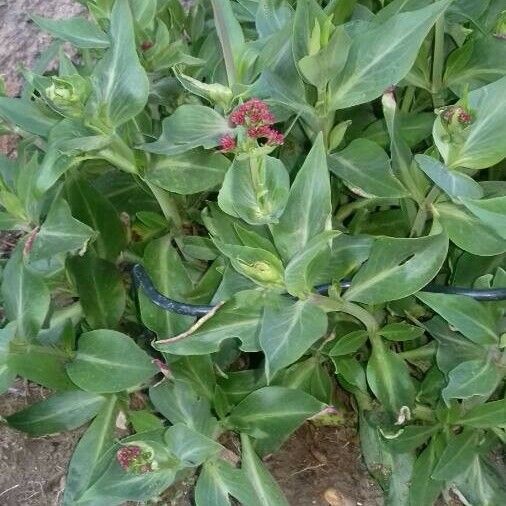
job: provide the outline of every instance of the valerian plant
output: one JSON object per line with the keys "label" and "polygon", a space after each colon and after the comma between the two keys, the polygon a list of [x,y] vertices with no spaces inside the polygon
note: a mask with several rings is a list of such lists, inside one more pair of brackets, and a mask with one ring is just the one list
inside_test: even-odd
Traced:
{"label": "valerian plant", "polygon": [[[0,158],[0,229],[17,231],[19,243],[3,266],[1,296],[6,318],[0,331],[0,388],[5,392],[18,376],[51,389],[53,395],[4,419],[9,425],[37,437],[88,425],[69,464],[63,505],[119,504],[156,498],[175,481],[194,473],[196,506],[286,505],[286,498],[261,459],[276,450],[307,418],[331,419],[337,385],[353,397],[366,467],[385,490],[386,505],[428,506],[450,490],[471,505],[506,505],[505,483],[490,456],[505,440],[505,301],[478,301],[468,295],[425,291],[428,284],[489,290],[506,287],[506,2],[502,0],[198,0],[181,5],[178,0],[82,0],[90,15],[63,20],[33,19],[56,39],[26,76],[21,98],[0,97],[1,132],[20,136],[16,159]],[[164,310],[142,291],[132,290],[128,271],[133,262],[142,264],[160,293],[182,303],[216,306],[201,319]],[[127,426],[130,435],[118,440],[116,426]],[[63,41],[75,47],[76,58],[68,58]],[[314,287],[330,282],[328,293]]]}

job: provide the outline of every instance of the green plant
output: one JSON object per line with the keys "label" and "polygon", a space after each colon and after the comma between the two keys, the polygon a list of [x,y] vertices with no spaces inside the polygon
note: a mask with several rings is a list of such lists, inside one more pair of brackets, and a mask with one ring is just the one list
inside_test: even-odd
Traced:
{"label": "green plant", "polygon": [[[37,436],[72,429],[91,421],[70,463],[63,504],[118,504],[151,499],[186,474],[198,473],[194,498],[198,506],[224,506],[234,498],[246,506],[288,504],[260,458],[274,451],[309,417],[329,421],[336,382],[354,397],[365,461],[391,505],[429,506],[449,487],[474,506],[506,503],[504,482],[488,455],[505,442],[505,301],[480,302],[468,296],[420,291],[430,282],[485,289],[506,287],[506,165],[506,42],[504,38],[504,1],[358,0],[200,0],[185,8],[176,0],[87,0],[91,19],[34,20],[57,39],[27,76],[21,98],[0,97],[1,132],[21,135],[16,160],[0,157],[0,228],[19,231],[20,241],[2,269],[2,297],[6,320],[0,332],[0,389],[4,392],[19,375],[55,391],[50,398],[5,418],[11,426]],[[145,293],[131,294],[127,265],[142,262],[160,292],[175,300],[195,304],[221,303],[201,319],[162,310]],[[116,441],[114,431],[120,412],[132,435]],[[80,53],[74,63],[65,55],[60,42],[69,41]],[[223,447],[227,433],[241,438],[235,449]],[[316,294],[314,286],[332,282],[327,295]],[[59,69],[46,71],[47,64],[56,57]],[[350,277],[351,288],[340,287]]]}

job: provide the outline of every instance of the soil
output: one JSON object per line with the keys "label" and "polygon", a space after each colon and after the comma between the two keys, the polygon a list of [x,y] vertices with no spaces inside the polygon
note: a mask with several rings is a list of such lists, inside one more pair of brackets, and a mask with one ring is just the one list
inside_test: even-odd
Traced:
{"label": "soil", "polygon": [[[361,459],[356,431],[348,427],[315,427],[308,422],[296,432],[277,454],[267,459],[266,464],[285,492],[291,506],[378,506],[382,504],[382,493],[367,473]],[[49,437],[32,438],[2,425],[0,429],[0,506],[52,506],[58,504],[64,488],[67,465],[83,429]],[[49,44],[50,38],[38,30],[29,17],[30,12],[50,17],[70,17],[83,9],[71,0],[0,0],[0,71],[6,82],[8,95],[15,96],[20,93],[22,82],[19,67],[30,67],[42,49]],[[48,391],[38,386],[18,380],[8,392],[0,397],[0,416],[6,416],[50,395]],[[158,503],[167,506],[191,506],[191,479],[169,490]],[[6,257],[16,239],[15,234],[0,234],[0,257]],[[0,136],[0,152],[13,155],[15,139]]]}

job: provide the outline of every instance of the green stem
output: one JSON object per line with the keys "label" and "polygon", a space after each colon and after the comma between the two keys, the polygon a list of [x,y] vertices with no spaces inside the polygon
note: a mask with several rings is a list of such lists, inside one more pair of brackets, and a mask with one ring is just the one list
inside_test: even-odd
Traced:
{"label": "green stem", "polygon": [[444,15],[441,15],[439,19],[436,21],[434,35],[434,47],[432,73],[432,88],[433,104],[435,108],[442,107],[444,104],[443,89],[443,77],[445,54],[444,50],[445,34],[444,30],[445,24]]}
{"label": "green stem", "polygon": [[410,233],[410,237],[420,237],[423,231],[428,215],[428,210],[440,194],[439,188],[434,185],[421,204],[419,208],[416,216],[413,222],[412,228]]}
{"label": "green stem", "polygon": [[404,113],[408,113],[409,112],[414,100],[416,90],[414,86],[408,86],[406,89],[402,102],[400,110]]}
{"label": "green stem", "polygon": [[431,358],[437,352],[437,347],[435,342],[430,342],[428,344],[412,350],[409,350],[404,352],[398,353],[398,356],[405,359],[410,361],[415,360]]}
{"label": "green stem", "polygon": [[174,198],[170,193],[163,189],[158,187],[146,180],[144,181],[148,186],[152,192],[161,208],[164,215],[168,222],[172,222],[178,228],[182,227],[183,221],[179,211],[177,204]]}
{"label": "green stem", "polygon": [[358,320],[365,326],[368,333],[371,338],[377,334],[378,328],[378,324],[373,315],[359,305],[346,301],[341,299],[337,300],[327,297],[314,294],[312,297],[313,301],[322,308],[325,312],[342,312],[350,315],[354,317]]}

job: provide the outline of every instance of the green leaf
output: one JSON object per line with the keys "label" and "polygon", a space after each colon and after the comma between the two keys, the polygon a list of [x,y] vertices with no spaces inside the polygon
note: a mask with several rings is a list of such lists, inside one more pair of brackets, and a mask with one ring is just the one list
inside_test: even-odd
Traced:
{"label": "green leaf", "polygon": [[[186,300],[186,294],[190,292],[193,286],[188,274],[177,252],[171,243],[172,237],[168,235],[151,241],[144,250],[143,263],[156,288],[165,296],[182,301]],[[193,323],[193,318],[172,313],[156,306],[141,290],[139,294],[139,303],[142,320],[145,325],[159,336],[163,338],[174,336],[185,330]]]}
{"label": "green leaf", "polygon": [[330,171],[343,180],[351,190],[361,196],[372,198],[401,198],[407,196],[407,192],[403,185],[393,174],[387,154],[379,145],[366,139],[355,139],[343,150],[337,153],[329,155],[328,162]]}
{"label": "green leaf", "polygon": [[216,376],[214,368],[214,363],[211,356],[198,356],[179,356],[176,361],[170,363],[170,368],[176,378],[187,381],[198,394],[202,395],[212,401],[214,397],[214,392],[216,385]]}
{"label": "green leaf", "polygon": [[175,112],[170,116],[164,119],[162,125],[162,134],[158,140],[152,143],[143,145],[142,148],[146,151],[163,155],[177,155],[201,146],[208,149],[218,146],[220,140],[225,134],[230,134],[232,130],[228,124],[226,119],[211,108],[200,105],[192,105],[186,104],[177,108]]}
{"label": "green leaf", "polygon": [[457,477],[454,481],[456,486],[464,498],[471,504],[490,505],[503,504],[506,500],[506,488],[504,482],[504,474],[499,465],[495,464],[488,459],[475,455],[471,465],[466,472]]}
{"label": "green leaf", "polygon": [[367,332],[362,330],[358,330],[347,334],[339,338],[335,345],[332,347],[328,353],[330,357],[334,357],[346,355],[354,353],[360,349],[368,340],[368,336]]}
{"label": "green leaf", "polygon": [[6,418],[8,424],[17,429],[26,432],[32,436],[41,436],[75,429],[92,419],[102,408],[107,399],[103,396],[91,393],[75,390],[52,395],[51,397],[30,406]]}
{"label": "green leaf", "polygon": [[222,183],[230,163],[228,159],[223,155],[219,153],[209,153],[199,149],[187,152],[181,155],[171,156],[157,157],[147,170],[145,177],[152,183],[168,191],[185,195],[197,193],[213,189]]}
{"label": "green leaf", "polygon": [[506,400],[502,398],[501,400],[493,401],[473,407],[462,416],[457,419],[454,423],[466,426],[478,428],[493,428],[498,427],[502,428],[506,427]]}
{"label": "green leaf", "polygon": [[223,341],[236,337],[241,340],[241,349],[248,352],[259,351],[258,335],[263,307],[263,295],[253,289],[237,293],[232,300],[228,301],[210,318],[203,322],[201,321],[199,326],[173,339],[159,341],[155,341],[151,344],[156,350],[179,355],[204,355],[219,351]]}
{"label": "green leaf", "polygon": [[432,476],[435,467],[444,449],[444,441],[442,436],[437,436],[432,438],[429,444],[421,453],[416,460],[413,468],[412,479],[409,496],[410,500],[409,504],[419,506],[433,506],[444,485],[444,481],[435,480]]}
{"label": "green leaf", "polygon": [[270,252],[260,248],[230,244],[225,244],[215,240],[215,245],[224,255],[228,257],[232,265],[236,271],[250,279],[259,285],[269,288],[279,289],[284,287],[284,270],[282,262],[277,256]]}
{"label": "green leaf", "polygon": [[461,198],[475,198],[480,199],[483,195],[483,189],[477,182],[465,174],[447,168],[439,161],[429,156],[419,154],[414,157],[419,166],[430,179],[451,197],[456,199]]}
{"label": "green leaf", "polygon": [[469,211],[482,221],[486,225],[493,230],[504,240],[506,240],[506,196],[478,200],[462,199],[463,203]]}
{"label": "green leaf", "polygon": [[482,87],[503,77],[506,73],[506,45],[502,43],[502,40],[491,35],[481,37],[469,38],[464,44],[453,51],[449,56],[446,65],[444,77],[445,84],[459,97],[464,96],[467,90],[473,90]]}
{"label": "green leaf", "polygon": [[23,253],[23,245],[19,244],[16,248],[7,263],[4,270],[1,288],[5,313],[9,321],[16,321],[18,335],[24,338],[29,339],[36,337],[44,322],[50,306],[50,292],[41,275],[32,270],[24,264]]}
{"label": "green leaf", "polygon": [[73,506],[89,485],[97,463],[109,447],[113,445],[115,424],[117,412],[117,398],[114,396],[110,396],[94,420],[81,438],[75,449],[70,462],[66,478],[64,495],[63,500],[63,506]]}
{"label": "green leaf", "polygon": [[437,480],[448,481],[452,480],[460,474],[466,471],[472,463],[474,457],[477,451],[478,443],[478,435],[475,431],[467,430],[460,434],[450,436],[448,443],[433,472],[432,477]]}
{"label": "green leaf", "polygon": [[266,378],[272,378],[277,371],[295,362],[319,339],[327,332],[327,317],[324,311],[310,301],[299,300],[295,302],[284,296],[273,297],[267,299],[262,320],[259,338],[260,345],[266,359]]}
{"label": "green leaf", "polygon": [[165,427],[162,419],[157,416],[150,411],[146,410],[130,410],[127,415],[129,423],[131,424],[134,433],[140,433],[159,429]]}
{"label": "green leaf", "polygon": [[0,330],[0,395],[7,391],[14,382],[17,376],[15,370],[11,369],[8,364],[9,352],[9,344],[15,335],[15,323],[11,323]]}
{"label": "green leaf", "polygon": [[112,330],[95,330],[81,334],[79,339],[77,352],[73,361],[67,365],[67,372],[74,383],[84,390],[98,393],[119,392],[138,385],[150,379],[157,371],[150,358],[129,336]]}
{"label": "green leaf", "polygon": [[434,206],[439,220],[450,238],[458,247],[475,255],[482,256],[492,256],[500,254],[506,251],[506,243],[495,231],[487,226],[474,216],[463,208],[450,203],[439,203]]}
{"label": "green leaf", "polygon": [[[175,478],[177,469],[176,459],[168,453],[162,431],[151,431],[143,434],[136,434],[125,439],[107,451],[100,461],[97,470],[94,474],[92,484],[82,495],[78,504],[104,504],[104,500],[110,506],[122,505],[128,500],[145,502],[160,494],[172,484]],[[126,471],[117,463],[116,452],[121,448],[121,444],[144,445],[153,449],[155,459],[158,464],[159,468],[150,472],[138,474]]]}
{"label": "green leaf", "polygon": [[211,415],[210,404],[208,400],[198,395],[187,382],[179,380],[170,381],[165,380],[149,388],[149,396],[151,401],[157,410],[174,425],[179,424],[183,424],[196,431],[209,436],[213,436],[216,426],[216,419]]}
{"label": "green leaf", "polygon": [[392,437],[387,437],[387,444],[389,449],[395,452],[402,453],[412,452],[424,444],[435,432],[439,431],[441,427],[438,425],[410,425],[399,430],[399,433]]}
{"label": "green leaf", "polygon": [[467,399],[475,396],[479,396],[487,398],[492,394],[499,384],[504,376],[504,373],[494,364],[487,360],[472,360],[461,363],[449,372],[448,377],[448,385],[443,389],[442,394],[443,398],[447,404],[453,399]]}
{"label": "green leaf", "polygon": [[228,83],[230,87],[235,84],[237,76],[237,68],[244,44],[244,37],[241,26],[235,16],[230,0],[212,0],[211,3],[213,10],[214,21],[217,34],[220,42],[228,78]]}
{"label": "green leaf", "polygon": [[378,238],[374,243],[369,259],[353,278],[351,287],[344,295],[344,299],[371,304],[377,304],[406,297],[418,291],[431,281],[438,272],[445,261],[448,247],[448,238],[444,233],[425,237],[411,239],[382,237]]}
{"label": "green leaf", "polygon": [[355,357],[331,357],[335,367],[336,374],[340,380],[344,380],[345,384],[345,388],[352,391],[356,389],[361,392],[366,393],[368,392],[366,378],[366,373],[363,367]]}
{"label": "green leaf", "polygon": [[389,349],[379,336],[372,341],[373,347],[372,353],[367,365],[367,380],[371,389],[382,405],[394,416],[399,413],[401,407],[405,406],[409,407],[413,405],[415,398],[415,388],[407,366],[403,359],[397,354]]}
{"label": "green leaf", "polygon": [[65,186],[66,196],[74,217],[81,222],[86,224],[99,234],[93,244],[93,247],[99,256],[110,261],[115,261],[120,252],[125,248],[127,242],[125,228],[112,204],[87,181],[76,175],[66,179]]}
{"label": "green leaf", "polygon": [[378,333],[382,336],[389,340],[394,341],[407,341],[415,339],[423,335],[424,329],[416,326],[410,325],[404,322],[394,323],[388,324],[381,328]]}
{"label": "green leaf", "polygon": [[65,370],[65,364],[69,358],[68,354],[55,347],[49,346],[43,346],[33,343],[21,343],[11,342],[10,351],[7,362],[9,369],[18,375],[26,379],[52,389],[57,390],[64,390],[75,389],[75,385],[70,380]]}
{"label": "green leaf", "polygon": [[93,92],[87,104],[87,111],[99,124],[103,124],[112,129],[117,127],[138,115],[144,108],[147,102],[149,91],[149,83],[147,75],[140,63],[137,54],[134,28],[131,10],[127,1],[116,1],[113,7],[110,20],[111,47],[107,52],[103,59],[99,61],[92,74]]}
{"label": "green leaf", "polygon": [[471,124],[465,128],[461,138],[452,141],[452,137],[447,134],[443,125],[441,117],[436,120],[433,133],[435,142],[448,167],[453,168],[464,167],[474,169],[481,169],[490,167],[501,161],[506,155],[506,149],[502,140],[506,134],[506,120],[501,112],[506,102],[506,76],[490,84],[469,92],[464,105],[471,111],[472,119]]}
{"label": "green leaf", "polygon": [[165,434],[165,438],[168,448],[180,461],[182,466],[189,467],[197,467],[201,465],[206,461],[215,457],[224,449],[221,445],[210,438],[185,425],[184,423],[177,423],[169,428]]}
{"label": "green leaf", "polygon": [[61,253],[72,252],[85,249],[89,241],[95,236],[95,232],[91,228],[72,217],[69,206],[64,199],[58,198],[53,203],[43,224],[36,235],[30,255],[30,260],[34,261],[43,259],[47,259]]}
{"label": "green leaf", "polygon": [[109,37],[94,23],[82,17],[76,17],[65,19],[52,19],[32,14],[32,18],[39,27],[56,37],[69,42],[76,47],[83,49],[106,48],[110,45]]}
{"label": "green leaf", "polygon": [[303,250],[310,239],[328,228],[328,224],[331,211],[330,184],[322,135],[320,133],[298,173],[291,187],[287,204],[279,222],[272,225],[272,232],[275,243],[284,260],[289,260],[299,252]]}
{"label": "green leaf", "polygon": [[[310,83],[318,88],[322,88],[332,79],[339,75],[345,67],[349,51],[351,44],[351,40],[346,31],[342,26],[336,26],[326,46],[314,54],[307,55],[298,61],[298,67],[303,77]],[[294,33],[297,29],[296,22],[294,24]],[[297,32],[293,36],[298,37]]]}
{"label": "green leaf", "polygon": [[421,45],[432,26],[448,6],[449,2],[445,0],[418,10],[397,14],[391,17],[383,23],[378,25],[374,24],[353,36],[347,64],[342,74],[331,81],[331,109],[343,109],[370,101],[380,96],[388,87],[396,84],[407,75],[414,63]]}
{"label": "green leaf", "polygon": [[111,142],[111,138],[104,135],[96,135],[94,131],[83,125],[80,121],[72,119],[64,119],[55,125],[51,130],[49,134],[47,149],[40,167],[37,180],[37,190],[40,195],[44,193],[56,183],[60,177],[73,167],[78,165],[83,159],[95,157],[89,152],[95,152],[108,146]]}
{"label": "green leaf", "polygon": [[231,506],[230,497],[229,498],[230,490],[226,478],[222,477],[221,466],[225,466],[233,477],[237,476],[238,483],[241,483],[242,474],[240,470],[236,469],[230,464],[223,461],[211,461],[203,465],[197,481],[194,492],[195,506]]}
{"label": "green leaf", "polygon": [[466,296],[435,293],[418,293],[417,297],[445,319],[449,323],[468,338],[474,342],[480,344],[495,344],[499,339],[497,332],[496,324],[489,309],[486,305]]}
{"label": "green leaf", "polygon": [[226,175],[221,189],[218,196],[218,203],[222,210],[234,217],[239,217],[248,223],[254,225],[277,223],[284,210],[288,199],[289,187],[289,175],[282,161],[268,156],[263,157],[251,157],[243,159],[235,158]]}
{"label": "green leaf", "polygon": [[27,132],[44,137],[48,136],[51,129],[55,126],[58,120],[44,113],[34,103],[25,101],[18,98],[0,97],[0,117],[10,122]]}
{"label": "green leaf", "polygon": [[126,300],[126,292],[120,272],[114,264],[88,253],[83,256],[75,256],[68,259],[66,264],[67,270],[71,277],[76,288],[85,317],[88,323],[93,329],[108,328],[116,328],[125,310]]}
{"label": "green leaf", "polygon": [[242,463],[241,468],[252,486],[257,497],[257,501],[255,504],[259,506],[288,506],[288,502],[280,487],[258,457],[249,438],[246,434],[241,434]]}
{"label": "green leaf", "polygon": [[306,296],[313,291],[316,282],[323,271],[322,264],[328,263],[332,241],[336,236],[340,235],[340,231],[326,231],[312,238],[303,250],[294,256],[285,268],[285,284],[288,292],[292,295],[300,297]]}
{"label": "green leaf", "polygon": [[301,391],[276,386],[262,388],[251,393],[232,410],[228,420],[229,425],[236,430],[248,434],[257,439],[255,446],[261,455],[277,450],[288,437],[295,430],[307,419],[325,408],[325,404],[318,401],[313,397]]}

